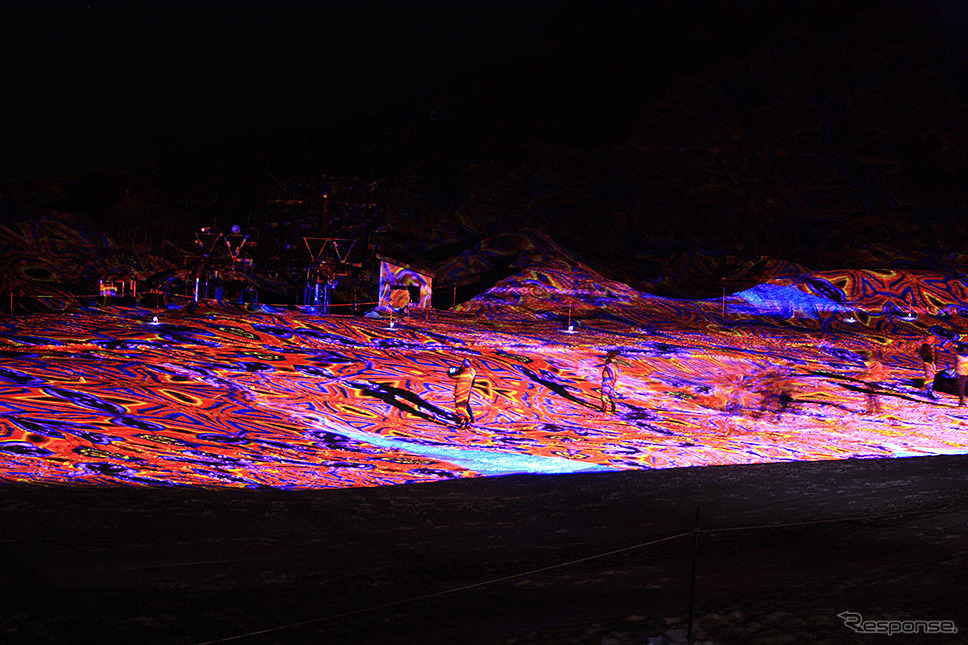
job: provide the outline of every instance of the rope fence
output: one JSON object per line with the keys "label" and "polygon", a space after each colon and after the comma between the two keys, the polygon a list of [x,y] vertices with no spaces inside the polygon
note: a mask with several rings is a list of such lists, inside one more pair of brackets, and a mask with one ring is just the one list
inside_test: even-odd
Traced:
{"label": "rope fence", "polygon": [[[154,311],[161,311],[173,306],[180,306],[194,302],[220,306],[233,303],[243,306],[248,305],[261,305],[281,309],[297,309],[325,315],[358,315],[383,303],[376,301],[360,301],[348,303],[329,303],[325,305],[311,304],[268,302],[260,302],[256,296],[247,300],[245,291],[239,298],[224,299],[201,297],[152,290],[139,293],[137,297],[129,295],[77,294],[62,295],[42,294],[17,294],[12,292],[1,301],[0,314],[16,315],[19,311],[23,313],[34,313],[38,311],[50,311],[68,308],[69,303],[76,301],[90,301],[101,305],[133,303],[137,306]],[[413,302],[399,309],[388,307],[390,320],[414,317],[420,317],[428,320],[433,316],[434,307],[418,307]],[[38,303],[44,301],[63,301],[63,307],[38,306],[31,307],[31,302]],[[144,303],[154,297],[153,307]]]}
{"label": "rope fence", "polygon": [[[84,294],[19,294],[11,292],[1,299],[0,312],[15,315],[19,309],[25,312],[32,311],[31,304],[46,302],[62,301],[66,307],[68,303],[76,301],[90,301],[108,304],[114,301],[120,304],[126,302],[134,302],[140,304],[154,297],[156,306],[148,306],[144,308],[159,310],[167,308],[167,302],[178,303],[197,302],[217,305],[230,303],[245,304],[261,304],[272,307],[283,308],[302,307],[306,308],[323,309],[323,305],[273,302],[259,302],[257,295],[253,296],[245,291],[238,297],[226,298],[195,297],[182,294],[149,290],[136,294],[122,295],[98,293]],[[377,301],[358,301],[347,303],[327,303],[325,308],[329,310],[345,311],[350,309],[354,312],[381,304]]]}
{"label": "rope fence", "polygon": [[878,514],[859,515],[836,518],[704,529],[699,527],[699,509],[697,508],[695,529],[641,543],[500,577],[450,588],[436,592],[397,600],[298,622],[199,643],[195,645],[213,645],[263,635],[360,614],[417,602],[524,577],[609,557],[684,538],[693,538],[692,559],[687,642],[691,642],[695,588],[696,561],[698,556],[699,536],[703,534],[762,531],[813,525],[846,523],[925,514],[938,511],[937,508]]}

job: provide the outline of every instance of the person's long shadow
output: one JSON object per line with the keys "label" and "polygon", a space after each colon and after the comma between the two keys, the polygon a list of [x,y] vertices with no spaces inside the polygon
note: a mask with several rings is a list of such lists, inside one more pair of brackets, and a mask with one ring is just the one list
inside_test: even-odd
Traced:
{"label": "person's long shadow", "polygon": [[543,385],[557,394],[578,404],[593,409],[597,410],[601,407],[576,396],[571,393],[562,385],[541,377],[531,370],[525,367],[519,366],[518,368],[532,380]]}
{"label": "person's long shadow", "polygon": [[[816,375],[830,378],[834,380],[841,381],[838,385],[843,388],[850,391],[868,394],[872,389],[870,385],[866,382],[856,378],[835,373],[822,371],[806,371],[807,374]],[[890,397],[918,403],[933,405],[944,405],[940,399],[932,400],[913,396],[905,393],[890,389],[884,386],[874,387],[874,392],[880,396]]]}
{"label": "person's long shadow", "polygon": [[617,402],[620,411],[616,416],[627,423],[642,429],[668,436],[678,436],[676,432],[662,428],[656,427],[646,421],[656,420],[659,416],[655,411],[621,401]]}
{"label": "person's long shadow", "polygon": [[356,382],[352,384],[362,395],[377,398],[406,413],[437,423],[443,423],[439,417],[456,420],[456,415],[425,401],[418,395],[405,389],[386,384],[367,382]]}

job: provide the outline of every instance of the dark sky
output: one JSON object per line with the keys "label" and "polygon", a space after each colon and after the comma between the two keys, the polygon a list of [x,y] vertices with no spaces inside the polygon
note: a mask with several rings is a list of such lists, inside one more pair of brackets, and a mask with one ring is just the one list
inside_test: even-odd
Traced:
{"label": "dark sky", "polygon": [[188,146],[285,128],[326,128],[346,112],[380,110],[435,95],[487,60],[540,37],[541,24],[555,2],[431,2],[424,0],[371,0],[299,2],[213,2],[203,1],[50,2],[43,0],[1,10],[3,67],[1,180],[103,168],[129,161],[143,147],[167,139],[172,146]]}
{"label": "dark sky", "polygon": [[760,0],[712,1],[524,0],[371,0],[298,2],[124,1],[54,2],[43,0],[0,8],[0,82],[0,181],[78,173],[127,165],[156,147],[191,148],[283,130],[328,131],[348,115],[399,108],[432,109],[439,99],[463,91],[490,92],[508,119],[516,109],[539,122],[543,110],[549,119],[584,126],[629,118],[672,73],[715,63],[722,56],[739,55],[781,21],[799,12],[797,19],[813,19],[844,3],[822,0],[829,9],[817,10],[818,2]]}

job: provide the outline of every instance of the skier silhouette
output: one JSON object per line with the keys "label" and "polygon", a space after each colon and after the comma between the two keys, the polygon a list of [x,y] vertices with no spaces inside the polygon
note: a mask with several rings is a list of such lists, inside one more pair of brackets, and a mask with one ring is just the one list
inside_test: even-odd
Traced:
{"label": "skier silhouette", "polygon": [[924,382],[923,391],[925,395],[931,398],[935,398],[933,390],[936,372],[937,352],[936,346],[937,342],[937,338],[933,335],[927,335],[924,340],[920,348],[919,353],[923,366]]}
{"label": "skier silhouette", "polygon": [[613,350],[608,352],[605,358],[602,375],[601,400],[601,411],[605,413],[609,407],[612,414],[616,413],[615,396],[615,388],[618,378],[618,371],[615,362],[618,352]]}
{"label": "skier silhouette", "polygon": [[864,414],[871,415],[880,415],[883,411],[883,407],[879,396],[879,392],[881,388],[881,383],[886,380],[887,375],[885,367],[879,356],[875,356],[871,351],[865,351],[860,353],[864,358],[864,368],[858,377],[866,384],[867,406]]}
{"label": "skier silhouette", "polygon": [[455,379],[454,396],[454,403],[458,421],[457,428],[467,428],[473,421],[473,414],[470,404],[470,396],[476,376],[476,372],[473,367],[469,358],[464,358],[460,368],[449,368],[447,372],[449,377]]}

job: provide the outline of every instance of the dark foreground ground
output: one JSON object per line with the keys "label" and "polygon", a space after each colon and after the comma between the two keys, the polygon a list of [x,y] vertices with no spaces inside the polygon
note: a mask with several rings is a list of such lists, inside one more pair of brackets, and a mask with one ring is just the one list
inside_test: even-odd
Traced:
{"label": "dark foreground ground", "polygon": [[[410,486],[304,492],[177,489],[10,487],[0,489],[1,643],[684,643],[689,624],[693,561],[695,570],[692,634],[697,643],[968,643],[968,456],[945,457],[793,463],[562,476],[521,476],[459,480]],[[948,620],[961,631],[955,635],[883,635],[855,633],[837,614],[849,611],[873,621]]]}

